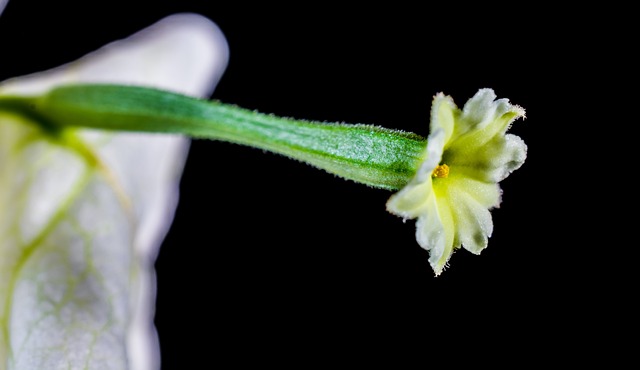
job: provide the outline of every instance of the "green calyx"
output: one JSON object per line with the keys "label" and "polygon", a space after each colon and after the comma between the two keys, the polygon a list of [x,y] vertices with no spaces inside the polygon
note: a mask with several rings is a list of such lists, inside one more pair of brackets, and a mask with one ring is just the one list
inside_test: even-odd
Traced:
{"label": "green calyx", "polygon": [[378,188],[393,190],[401,189],[412,179],[423,158],[427,140],[418,135],[371,125],[334,123],[298,120],[260,113],[228,104],[196,98],[163,90],[137,86],[97,84],[82,84],[57,87],[40,96],[10,96],[0,97],[0,109],[24,116],[37,123],[46,131],[54,134],[61,129],[77,127],[111,130],[182,134],[190,137],[225,141],[249,146],[280,154],[312,165],[344,178]]}

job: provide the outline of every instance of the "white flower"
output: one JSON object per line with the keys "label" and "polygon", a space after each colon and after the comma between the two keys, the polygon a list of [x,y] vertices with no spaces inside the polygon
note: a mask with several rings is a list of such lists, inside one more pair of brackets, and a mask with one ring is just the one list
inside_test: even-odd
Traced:
{"label": "white flower", "polygon": [[513,121],[526,115],[521,107],[510,104],[507,99],[495,100],[496,96],[492,89],[482,89],[467,102],[462,110],[458,109],[451,98],[438,93],[432,104],[430,130],[423,161],[414,178],[402,189],[390,198],[386,206],[389,211],[406,219],[416,219],[416,237],[420,246],[428,250],[430,254],[429,261],[436,275],[440,274],[446,266],[453,252],[461,246],[473,253],[478,254],[486,247],[493,230],[493,223],[489,209],[500,206],[501,190],[498,183],[524,163],[527,147],[519,137],[506,133]]}
{"label": "white flower", "polygon": [[[179,136],[73,130],[66,131],[64,140],[81,140],[98,160],[93,163],[64,147],[62,139],[50,136],[23,118],[0,114],[0,326],[0,369],[159,369],[159,349],[153,319],[155,300],[155,275],[153,267],[159,246],[170,225],[177,202],[179,182],[190,140]],[[203,97],[209,96],[227,65],[228,49],[224,36],[212,22],[196,14],[178,14],[166,18],[127,39],[112,43],[76,61],[51,70],[0,82],[0,94],[38,94],[60,84],[79,82],[103,82],[145,85]],[[0,0],[0,12],[7,1]]]}

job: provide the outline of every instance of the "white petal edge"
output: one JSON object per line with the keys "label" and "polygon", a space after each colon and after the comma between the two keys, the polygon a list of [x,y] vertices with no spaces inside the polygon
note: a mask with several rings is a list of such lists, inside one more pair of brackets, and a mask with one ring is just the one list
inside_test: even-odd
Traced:
{"label": "white petal edge", "polygon": [[415,182],[420,183],[424,182],[431,178],[433,172],[442,159],[444,148],[446,144],[446,131],[440,127],[434,129],[428,137],[427,145],[423,157],[423,161],[420,165],[416,174],[411,181],[411,184]]}
{"label": "white petal edge", "polygon": [[9,1],[7,0],[0,0],[0,15],[1,15],[7,2]]}
{"label": "white petal edge", "polygon": [[[455,121],[454,112],[458,109],[453,100],[450,96],[446,96],[442,93],[438,93],[433,99],[430,120],[430,134],[428,138],[428,142],[430,142],[432,138],[430,137],[439,131],[443,131],[444,135],[443,142],[443,146],[442,150],[447,147],[447,144],[450,140],[454,132],[455,126]],[[435,163],[434,167],[439,163],[440,159],[438,159],[438,163]]]}
{"label": "white petal edge", "polygon": [[489,122],[496,116],[496,112],[500,106],[504,105],[504,99],[494,102],[497,96],[493,90],[488,88],[484,88],[479,90],[474,96],[465,103],[462,112],[461,121],[465,122],[471,125],[471,127],[480,126],[475,129],[480,129]]}
{"label": "white petal edge", "polygon": [[495,159],[495,162],[502,164],[498,168],[494,176],[497,181],[502,181],[514,171],[520,168],[525,162],[527,155],[527,146],[522,139],[518,136],[510,134],[505,134],[505,148],[500,157]]}
{"label": "white petal edge", "polygon": [[[448,190],[449,194],[447,197],[455,224],[455,230],[459,243],[467,250],[475,254],[479,254],[488,246],[488,238],[491,237],[493,230],[493,223],[490,211],[470,193],[463,187],[457,186],[453,186]],[[460,245],[455,245],[456,249]]]}
{"label": "white petal edge", "polygon": [[[480,90],[464,105],[462,113],[457,122],[455,135],[456,137],[451,144],[456,146],[456,152],[462,155],[471,151],[478,147],[485,145],[488,141],[493,139],[496,135],[503,134],[509,129],[511,124],[518,118],[525,118],[525,110],[519,106],[511,104],[506,98],[496,100],[496,95],[492,89],[485,88]],[[505,117],[509,113],[514,114]]]}
{"label": "white petal edge", "polygon": [[182,13],[169,16],[125,39],[113,42],[75,61],[50,70],[7,80],[0,85],[0,92],[27,95],[41,93],[55,86],[67,83],[84,82],[135,84],[167,89],[191,95],[208,96],[226,68],[228,60],[228,46],[222,31],[212,22],[201,15],[190,13]]}
{"label": "white petal edge", "polygon": [[445,268],[453,252],[453,233],[447,233],[447,230],[453,230],[451,216],[447,205],[433,193],[428,202],[423,214],[420,215],[416,224],[416,240],[421,247],[429,251],[429,262],[436,276],[440,275]]}
{"label": "white petal edge", "polygon": [[[167,89],[195,96],[209,96],[226,67],[228,59],[228,46],[222,33],[212,22],[196,14],[178,14],[166,18],[125,40],[114,42],[76,61],[52,70],[9,80],[0,85],[0,92],[36,94],[59,84],[73,82],[104,82],[138,84]],[[99,155],[120,181],[123,188],[133,202],[137,223],[133,241],[135,257],[138,263],[135,282],[130,295],[132,321],[128,329],[127,350],[130,357],[129,369],[159,369],[159,351],[156,332],[153,323],[155,300],[155,274],[153,266],[159,246],[171,223],[178,198],[178,182],[187,153],[189,141],[182,137],[136,134],[124,134],[108,135],[98,132],[87,131],[83,136],[96,145]]]}

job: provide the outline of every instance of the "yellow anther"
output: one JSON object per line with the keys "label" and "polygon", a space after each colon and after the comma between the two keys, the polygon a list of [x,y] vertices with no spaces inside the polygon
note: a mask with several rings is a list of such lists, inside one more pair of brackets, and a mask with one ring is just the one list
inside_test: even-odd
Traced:
{"label": "yellow anther", "polygon": [[447,178],[449,174],[449,166],[445,164],[441,164],[443,165],[439,165],[432,171],[432,176],[438,178]]}

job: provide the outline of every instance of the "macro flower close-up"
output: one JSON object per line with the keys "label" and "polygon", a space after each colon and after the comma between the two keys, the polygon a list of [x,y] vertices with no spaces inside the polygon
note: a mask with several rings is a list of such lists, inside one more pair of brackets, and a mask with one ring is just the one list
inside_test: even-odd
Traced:
{"label": "macro flower close-up", "polygon": [[[414,3],[321,4],[192,0],[168,1],[144,0],[0,0],[0,370],[168,370],[275,366],[303,367],[356,363],[362,367],[433,367],[436,356],[466,366],[473,355],[474,366],[519,360],[540,368],[564,360],[607,360],[610,368],[626,366],[629,344],[606,335],[633,323],[631,296],[619,292],[633,281],[634,268],[606,262],[627,244],[610,242],[612,233],[584,195],[602,143],[603,139],[611,114],[598,98],[605,92],[623,98],[634,76],[632,49],[619,46],[636,33],[617,7],[586,6],[577,17],[574,9],[515,3],[507,7],[452,2]],[[539,337],[545,345],[526,345]]]}
{"label": "macro flower close-up", "polygon": [[414,177],[407,186],[392,196],[386,205],[389,211],[406,219],[416,219],[416,238],[419,244],[430,252],[429,261],[436,275],[440,274],[446,266],[453,252],[461,247],[477,255],[486,248],[493,229],[493,221],[489,210],[499,206],[501,199],[501,190],[498,183],[523,164],[525,160],[527,147],[518,136],[506,133],[515,119],[526,116],[524,109],[512,104],[506,99],[495,100],[496,96],[492,89],[482,89],[459,110],[451,98],[442,94],[437,94],[432,102],[430,132],[423,162]]}
{"label": "macro flower close-up", "polygon": [[[134,0],[103,3],[0,0],[0,34],[12,33],[5,43],[0,80],[0,370],[63,369],[117,369],[148,370],[214,367],[228,359],[257,357],[276,334],[295,339],[281,346],[295,352],[327,334],[348,346],[353,342],[438,334],[430,310],[453,313],[452,307],[471,307],[482,294],[503,286],[503,276],[516,276],[529,258],[519,236],[530,224],[515,221],[529,210],[517,183],[521,172],[502,182],[527,161],[527,145],[535,147],[532,137],[510,127],[519,119],[539,117],[539,110],[510,78],[522,65],[496,63],[485,58],[443,60],[423,50],[438,23],[425,22],[417,12],[383,7],[366,16],[328,7],[311,12],[286,13],[269,3],[246,10],[244,5],[193,0],[162,3]],[[463,54],[481,56],[488,48],[481,42],[471,42]],[[396,331],[387,337],[384,326]]]}

